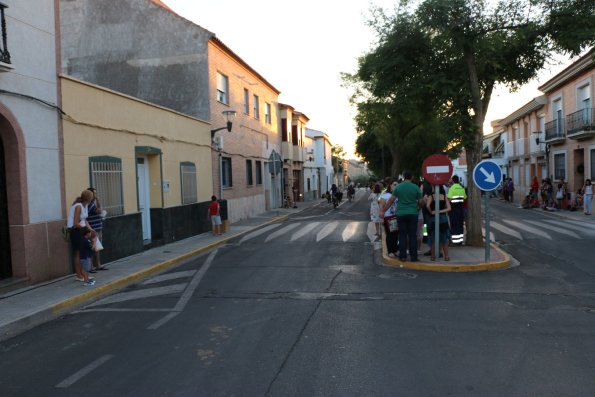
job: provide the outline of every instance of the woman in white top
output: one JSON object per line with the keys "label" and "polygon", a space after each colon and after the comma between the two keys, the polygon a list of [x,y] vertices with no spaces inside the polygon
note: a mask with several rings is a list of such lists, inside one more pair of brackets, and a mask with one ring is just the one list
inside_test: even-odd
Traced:
{"label": "woman in white top", "polygon": [[590,179],[586,179],[585,183],[583,187],[583,198],[584,214],[587,215],[591,215],[592,211],[592,207],[593,189]]}
{"label": "woman in white top", "polygon": [[373,192],[369,195],[368,201],[371,201],[370,212],[370,217],[372,222],[374,222],[376,230],[376,236],[380,236],[381,232],[380,221],[381,223],[379,211],[380,212],[378,200],[381,192],[380,188],[380,184],[376,183],[373,188]]}
{"label": "woman in white top", "polygon": [[[396,214],[397,200],[395,200],[391,206],[381,215],[385,231],[385,239],[388,255],[390,258],[398,258],[398,231],[396,219]],[[397,185],[397,181],[387,178],[384,183],[386,190],[380,195],[379,202],[380,208],[384,208],[385,205],[392,196],[392,192]]]}
{"label": "woman in white top", "polygon": [[91,228],[87,220],[88,215],[87,208],[93,197],[93,192],[86,190],[82,192],[80,197],[76,199],[70,208],[67,220],[67,226],[70,231],[70,235],[71,249],[73,254],[75,267],[76,279],[80,281],[84,281],[83,271],[82,270],[79,253],[82,236],[81,230],[84,226]]}

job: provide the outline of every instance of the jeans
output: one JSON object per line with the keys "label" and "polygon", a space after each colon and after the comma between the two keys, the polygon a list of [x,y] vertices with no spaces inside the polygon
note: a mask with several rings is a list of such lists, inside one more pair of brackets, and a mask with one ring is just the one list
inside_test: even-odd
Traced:
{"label": "jeans", "polygon": [[397,215],[397,221],[399,232],[399,259],[404,260],[407,258],[407,246],[409,249],[410,259],[413,261],[417,261],[417,236],[418,214],[413,215]]}
{"label": "jeans", "polygon": [[591,214],[592,212],[592,199],[593,195],[589,195],[587,194],[585,195],[584,196],[583,202],[584,208],[584,212],[588,214]]}

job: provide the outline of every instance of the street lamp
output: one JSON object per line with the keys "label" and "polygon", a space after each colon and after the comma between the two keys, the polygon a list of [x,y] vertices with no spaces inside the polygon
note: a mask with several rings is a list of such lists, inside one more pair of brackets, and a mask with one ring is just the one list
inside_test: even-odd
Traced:
{"label": "street lamp", "polygon": [[215,133],[221,130],[227,129],[228,132],[231,132],[232,128],[232,120],[236,113],[236,111],[232,110],[225,110],[221,113],[226,117],[227,123],[226,121],[226,126],[211,130],[211,135],[213,139],[215,134]]}
{"label": "street lamp", "polygon": [[[232,110],[225,110],[221,113],[226,117],[227,122],[225,127],[216,128],[211,130],[212,141],[214,141],[214,137],[217,132],[226,129],[230,133],[232,129],[232,120],[236,113],[236,111]],[[218,144],[217,149],[219,153],[219,177],[220,189],[219,200],[223,199],[223,180],[222,157],[221,150],[222,146]]]}

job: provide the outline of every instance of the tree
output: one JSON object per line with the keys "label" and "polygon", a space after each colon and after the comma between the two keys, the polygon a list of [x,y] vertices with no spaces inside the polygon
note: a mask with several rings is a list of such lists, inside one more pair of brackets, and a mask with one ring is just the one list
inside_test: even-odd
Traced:
{"label": "tree", "polygon": [[335,175],[339,181],[343,182],[344,162],[346,154],[342,145],[333,145],[331,148],[332,162],[333,170],[336,170]]}
{"label": "tree", "polygon": [[[534,78],[555,52],[578,55],[585,47],[595,45],[595,2],[591,0],[496,0],[492,1],[472,0],[439,0],[409,1],[404,0],[391,18],[377,11],[373,23],[379,35],[378,45],[362,58],[357,75],[373,97],[382,100],[388,97],[409,95],[417,99],[422,91],[431,104],[436,118],[446,125],[453,141],[461,144],[466,150],[469,176],[481,158],[483,135],[482,128],[495,84],[503,84],[514,89]],[[469,201],[468,244],[482,245],[480,193],[470,180],[469,185]]]}

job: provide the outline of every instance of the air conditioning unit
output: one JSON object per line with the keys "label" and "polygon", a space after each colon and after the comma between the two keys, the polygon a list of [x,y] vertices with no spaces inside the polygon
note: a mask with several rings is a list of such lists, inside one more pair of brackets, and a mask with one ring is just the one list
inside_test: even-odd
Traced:
{"label": "air conditioning unit", "polygon": [[223,150],[224,145],[224,141],[222,136],[216,136],[214,139],[214,144],[216,149],[219,150]]}

